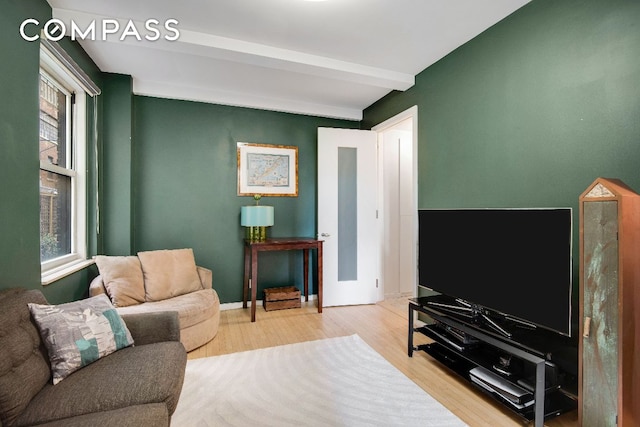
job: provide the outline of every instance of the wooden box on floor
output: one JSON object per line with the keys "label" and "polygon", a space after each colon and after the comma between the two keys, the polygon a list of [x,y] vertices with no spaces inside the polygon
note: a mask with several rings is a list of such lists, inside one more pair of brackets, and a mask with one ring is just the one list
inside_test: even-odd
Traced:
{"label": "wooden box on floor", "polygon": [[295,308],[301,308],[301,295],[300,290],[293,286],[286,286],[288,287],[270,288],[264,290],[263,304],[266,312],[267,311]]}

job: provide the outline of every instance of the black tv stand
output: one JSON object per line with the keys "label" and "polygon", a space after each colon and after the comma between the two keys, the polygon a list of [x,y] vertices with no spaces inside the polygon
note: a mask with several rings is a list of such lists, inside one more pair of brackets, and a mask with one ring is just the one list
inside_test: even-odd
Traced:
{"label": "black tv stand", "polygon": [[[415,350],[423,351],[526,420],[533,421],[536,427],[543,427],[545,420],[577,408],[576,397],[565,391],[563,381],[564,375],[559,372],[552,359],[554,334],[540,329],[534,330],[512,326],[513,333],[505,334],[500,330],[508,330],[496,321],[478,323],[474,307],[459,306],[460,302],[441,295],[410,299],[409,306],[408,356],[412,356]],[[414,315],[416,311],[427,315],[436,322],[414,329]],[[414,347],[413,340],[414,332],[421,333],[432,339],[431,343]]]}
{"label": "black tv stand", "polygon": [[441,302],[431,301],[426,301],[425,304],[454,312],[468,318],[473,319],[474,322],[479,323],[483,323],[494,330],[508,338],[511,338],[513,334],[501,326],[493,320],[483,307],[478,305],[469,303],[461,299],[455,299],[455,303],[460,305],[455,305]]}

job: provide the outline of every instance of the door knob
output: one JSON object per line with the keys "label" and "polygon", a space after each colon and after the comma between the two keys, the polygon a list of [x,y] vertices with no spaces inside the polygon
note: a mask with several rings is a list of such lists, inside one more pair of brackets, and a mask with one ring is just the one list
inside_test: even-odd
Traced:
{"label": "door knob", "polygon": [[320,236],[323,237],[330,237],[330,234],[328,233],[321,233]]}

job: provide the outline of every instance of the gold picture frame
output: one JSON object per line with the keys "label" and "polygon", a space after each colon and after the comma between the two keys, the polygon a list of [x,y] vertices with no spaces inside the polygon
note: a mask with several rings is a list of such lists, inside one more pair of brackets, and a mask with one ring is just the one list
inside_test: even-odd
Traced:
{"label": "gold picture frame", "polygon": [[237,192],[238,196],[252,196],[257,194],[267,196],[279,196],[298,197],[298,146],[275,145],[241,142],[237,142],[237,179],[238,183]]}

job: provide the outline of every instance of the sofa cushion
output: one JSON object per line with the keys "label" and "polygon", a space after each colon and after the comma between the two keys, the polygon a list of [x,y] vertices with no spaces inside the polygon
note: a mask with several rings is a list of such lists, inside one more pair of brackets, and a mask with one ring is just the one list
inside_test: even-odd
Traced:
{"label": "sofa cushion", "polygon": [[[169,414],[174,413],[183,384],[187,356],[183,344],[173,341],[125,348],[99,360],[77,371],[55,386],[47,384],[17,420],[15,425],[33,425],[93,413],[97,413],[132,406],[156,403],[165,403]],[[102,425],[97,422],[90,425]]]}
{"label": "sofa cushion", "polygon": [[118,409],[106,411],[96,412],[70,418],[66,418],[37,425],[40,427],[85,427],[89,426],[110,427],[130,427],[153,426],[153,427],[170,426],[170,417],[165,403],[152,403],[142,405],[130,406]]}
{"label": "sofa cushion", "polygon": [[27,304],[31,302],[46,304],[46,300],[42,293],[37,290],[13,289],[0,291],[0,425],[5,426],[11,425],[15,419],[29,404],[32,399],[47,383],[51,375],[49,364],[46,355],[46,351],[42,345],[38,330],[32,320]]}
{"label": "sofa cushion", "polygon": [[162,250],[139,252],[138,255],[144,276],[145,296],[146,301],[159,301],[203,289],[201,283],[197,270],[194,255],[192,249],[176,249],[174,250]]}
{"label": "sofa cushion", "polygon": [[46,346],[53,375],[53,384],[57,384],[73,372],[109,354],[133,344],[133,340],[129,331],[107,296],[103,294],[83,300],[58,305],[28,304],[30,311],[39,329],[42,340]]}
{"label": "sofa cushion", "polygon": [[122,307],[141,303],[145,301],[145,291],[143,273],[138,256],[107,256],[101,255],[94,258],[103,281],[104,286],[114,306],[118,307]]}
{"label": "sofa cushion", "polygon": [[205,289],[165,300],[154,302],[148,302],[137,306],[133,306],[118,308],[118,312],[122,315],[126,315],[136,313],[152,313],[162,311],[176,311],[179,317],[180,329],[184,329],[191,326],[202,322],[212,317],[218,309],[216,302],[218,301],[217,294],[211,289]]}

